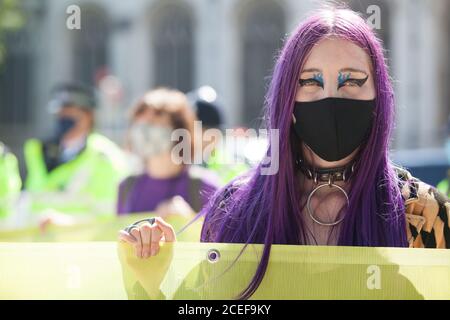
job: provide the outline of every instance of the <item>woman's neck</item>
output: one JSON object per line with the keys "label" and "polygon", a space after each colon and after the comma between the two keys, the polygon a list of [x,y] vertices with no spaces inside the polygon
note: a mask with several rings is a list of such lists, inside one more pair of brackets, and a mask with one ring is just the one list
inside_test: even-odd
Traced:
{"label": "woman's neck", "polygon": [[[302,187],[302,190],[306,191],[310,191],[312,190],[319,185],[323,184],[327,184],[327,182],[319,181],[317,183],[312,179],[308,178],[303,172],[299,171],[298,172],[298,176],[300,180],[300,183]],[[348,191],[350,185],[351,179],[346,181],[341,180],[337,181],[333,181],[333,184],[341,187],[345,189],[344,190]],[[326,188],[321,192],[326,192],[327,188]]]}
{"label": "woman's neck", "polygon": [[155,156],[147,160],[146,167],[146,171],[149,176],[154,178],[161,179],[169,178],[177,176],[183,171],[184,165],[180,164],[176,164],[172,161],[170,153]]}

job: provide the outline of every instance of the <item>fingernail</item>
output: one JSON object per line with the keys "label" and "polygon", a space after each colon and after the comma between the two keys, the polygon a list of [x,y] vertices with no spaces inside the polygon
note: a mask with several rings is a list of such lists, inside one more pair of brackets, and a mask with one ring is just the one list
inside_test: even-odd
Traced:
{"label": "fingernail", "polygon": [[143,254],[143,258],[146,259],[149,257],[148,253],[147,252]]}

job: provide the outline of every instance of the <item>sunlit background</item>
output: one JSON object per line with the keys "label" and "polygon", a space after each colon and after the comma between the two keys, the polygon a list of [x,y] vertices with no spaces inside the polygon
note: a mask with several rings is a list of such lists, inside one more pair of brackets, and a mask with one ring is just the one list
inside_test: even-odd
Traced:
{"label": "sunlit background", "polygon": [[[23,143],[27,138],[48,136],[52,129],[52,116],[46,111],[50,88],[62,81],[75,80],[94,85],[101,100],[96,122],[97,129],[118,143],[122,145],[127,123],[127,111],[131,104],[149,88],[162,85],[176,88],[186,92],[203,85],[210,85],[216,89],[223,105],[227,126],[258,127],[260,121],[264,96],[276,55],[285,37],[311,10],[320,5],[323,1],[272,0],[85,0],[0,0],[0,140],[7,144],[20,160],[23,174]],[[450,111],[450,0],[402,0],[388,1],[346,1],[351,7],[367,16],[367,7],[377,4],[381,10],[381,29],[377,31],[384,42],[391,71],[395,84],[397,108],[397,125],[393,147],[393,156],[396,161],[410,168],[415,175],[434,185],[445,176],[449,164],[443,147],[448,135],[448,122]],[[67,7],[74,4],[81,7],[81,30],[70,30],[66,27]]]}

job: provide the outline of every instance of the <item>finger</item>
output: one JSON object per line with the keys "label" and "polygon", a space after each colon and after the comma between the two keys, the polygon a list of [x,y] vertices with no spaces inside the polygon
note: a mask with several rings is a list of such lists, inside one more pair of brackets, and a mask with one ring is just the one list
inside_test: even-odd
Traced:
{"label": "finger", "polygon": [[45,234],[47,230],[47,228],[51,222],[51,219],[50,218],[46,218],[42,220],[39,223],[39,227],[42,234]]}
{"label": "finger", "polygon": [[134,237],[124,230],[120,230],[119,233],[119,240],[122,241],[132,244],[135,244],[137,241],[135,237]]}
{"label": "finger", "polygon": [[164,235],[165,241],[168,242],[174,242],[176,241],[176,237],[175,232],[172,226],[166,222],[160,217],[155,217],[155,222],[159,228],[160,228]]}
{"label": "finger", "polygon": [[150,251],[152,256],[156,255],[159,250],[159,243],[162,237],[162,232],[160,228],[156,225],[152,227],[151,240],[151,247]]}
{"label": "finger", "polygon": [[152,237],[152,228],[150,224],[148,223],[144,223],[140,228],[140,233],[142,241],[142,257],[147,259],[150,255],[150,248]]}
{"label": "finger", "polygon": [[135,243],[135,251],[136,255],[138,258],[142,258],[142,241],[139,229],[136,227],[134,227],[130,232],[131,235],[137,240]]}

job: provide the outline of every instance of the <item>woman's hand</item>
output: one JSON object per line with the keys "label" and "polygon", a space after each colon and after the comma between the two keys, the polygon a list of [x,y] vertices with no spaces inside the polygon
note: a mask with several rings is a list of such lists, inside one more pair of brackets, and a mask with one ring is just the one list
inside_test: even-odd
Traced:
{"label": "woman's hand", "polygon": [[162,219],[161,217],[156,217],[153,225],[147,222],[131,228],[129,232],[122,230],[119,233],[119,240],[134,245],[136,256],[139,258],[146,258],[157,255],[160,249],[159,241],[172,242],[176,242],[176,236],[173,227]]}

